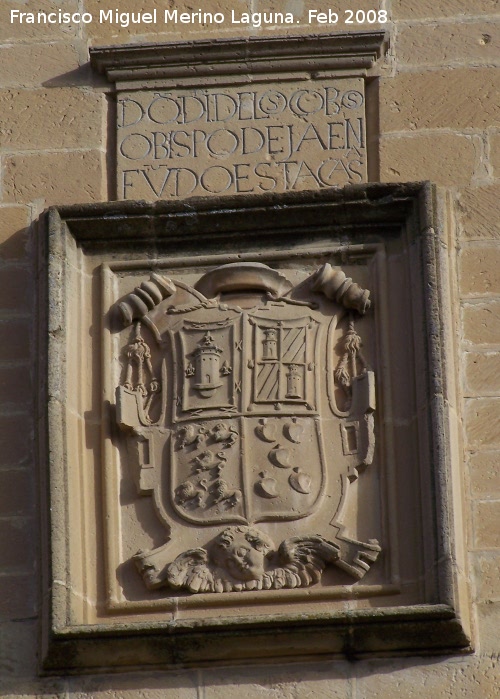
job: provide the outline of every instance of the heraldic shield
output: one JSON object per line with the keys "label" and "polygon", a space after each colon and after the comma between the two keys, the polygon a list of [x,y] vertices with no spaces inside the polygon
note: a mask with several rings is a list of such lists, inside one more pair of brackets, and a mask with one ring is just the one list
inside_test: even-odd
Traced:
{"label": "heraldic shield", "polygon": [[364,358],[355,324],[369,309],[369,292],[326,263],[295,286],[284,274],[260,263],[234,263],[209,270],[192,286],[156,273],[116,304],[129,336],[123,350],[123,379],[117,389],[117,421],[128,436],[127,470],[135,479],[139,494],[152,496],[156,511],[167,532],[166,543],[155,550],[138,552],[133,559],[148,588],[178,590],[180,594],[303,587],[319,583],[324,569],[332,564],[357,579],[364,576],[381,551],[377,540],[359,541],[349,536],[341,517],[351,485],[374,458],[374,375]]}

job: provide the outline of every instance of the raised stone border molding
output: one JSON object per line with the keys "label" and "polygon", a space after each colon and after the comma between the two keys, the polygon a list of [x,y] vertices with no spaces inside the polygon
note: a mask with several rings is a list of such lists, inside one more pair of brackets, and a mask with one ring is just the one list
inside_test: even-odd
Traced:
{"label": "raised stone border molding", "polygon": [[[184,667],[318,656],[357,658],[393,654],[470,653],[472,640],[462,500],[460,416],[455,390],[455,332],[449,252],[451,220],[445,195],[428,183],[372,184],[311,192],[196,199],[174,202],[123,202],[54,207],[39,220],[39,364],[38,438],[42,509],[44,615],[41,656],[42,671],[50,674]],[[154,312],[154,322],[168,322],[174,289],[164,279],[183,289],[205,275],[203,291],[220,290],[216,270],[235,263],[261,269],[265,284],[280,275],[298,281],[310,271],[323,290],[320,303],[348,303],[335,295],[339,281],[349,287],[362,314],[355,322],[376,377],[375,456],[367,469],[351,470],[347,479],[355,489],[354,527],[361,522],[361,536],[373,538],[370,571],[359,581],[333,569],[311,587],[287,589],[237,587],[199,595],[188,589],[146,588],[132,560],[145,539],[160,550],[168,547],[149,500],[153,486],[148,467],[136,474],[121,433],[128,418],[114,397],[123,365],[124,337],[132,349],[160,351],[150,327],[144,324],[144,337],[133,328],[138,316]],[[320,525],[338,530],[337,540],[348,541],[340,524],[323,520],[320,511],[312,513],[311,537]],[[301,306],[299,297],[287,299],[285,282],[270,302]],[[297,499],[307,495],[309,485],[299,473],[293,482]],[[340,431],[329,437],[330,453],[341,453]],[[168,386],[168,369],[150,380]],[[177,488],[175,507],[182,513],[183,493]],[[145,300],[145,313],[135,302],[138,295]],[[274,473],[288,473],[282,461]],[[262,492],[273,495],[263,477]],[[160,279],[164,294],[152,287]],[[148,434],[140,427],[135,434],[140,438]],[[370,289],[370,306],[362,289]],[[228,435],[229,450],[237,436]]]}

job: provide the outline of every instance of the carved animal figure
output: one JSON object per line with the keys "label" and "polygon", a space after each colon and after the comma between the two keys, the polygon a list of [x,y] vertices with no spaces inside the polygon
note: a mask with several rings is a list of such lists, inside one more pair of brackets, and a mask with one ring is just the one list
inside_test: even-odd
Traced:
{"label": "carved animal figure", "polygon": [[198,446],[206,439],[206,428],[191,424],[185,425],[178,428],[177,433],[179,440],[179,448],[183,448],[190,445],[195,444]]}
{"label": "carved animal figure", "polygon": [[176,500],[179,504],[184,505],[191,501],[198,507],[202,504],[205,493],[208,489],[208,483],[205,479],[201,479],[198,487],[190,481],[186,481],[179,485],[175,490]]}
{"label": "carved animal figure", "polygon": [[214,503],[218,504],[225,501],[230,507],[235,507],[242,499],[242,492],[238,489],[230,489],[226,481],[220,478],[218,478],[215,482],[213,487]]}
{"label": "carved animal figure", "polygon": [[217,466],[218,467],[222,466],[227,459],[223,452],[219,452],[216,454],[209,450],[205,450],[200,454],[193,459],[193,461],[195,464],[195,472],[198,473],[209,470]]}
{"label": "carved animal figure", "polygon": [[225,442],[228,446],[232,446],[236,442],[239,435],[237,430],[232,426],[227,427],[224,423],[217,423],[214,427],[212,431],[213,437],[216,442]]}

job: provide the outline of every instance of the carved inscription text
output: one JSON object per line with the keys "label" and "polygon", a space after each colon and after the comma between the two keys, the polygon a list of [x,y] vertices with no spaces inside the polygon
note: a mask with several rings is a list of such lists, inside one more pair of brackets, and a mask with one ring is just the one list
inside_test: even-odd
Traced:
{"label": "carved inscription text", "polygon": [[118,103],[117,126],[118,195],[125,199],[173,199],[195,196],[314,189],[366,181],[365,99],[363,78],[330,80],[198,89],[167,89],[121,93]]}
{"label": "carved inscription text", "polygon": [[165,542],[155,549],[141,549],[132,558],[147,587],[183,590],[182,594],[309,587],[321,582],[324,569],[333,565],[355,580],[363,578],[382,551],[377,538],[361,539],[348,529],[349,505],[356,497],[358,476],[374,461],[374,373],[369,367],[356,326],[370,307],[369,292],[328,262],[293,283],[286,275],[261,263],[231,263],[211,269],[200,277],[195,286],[154,273],[117,302],[114,311],[123,321],[122,378],[116,390],[116,416],[127,444],[126,476],[135,480],[138,496],[152,496],[156,513],[165,528]]}

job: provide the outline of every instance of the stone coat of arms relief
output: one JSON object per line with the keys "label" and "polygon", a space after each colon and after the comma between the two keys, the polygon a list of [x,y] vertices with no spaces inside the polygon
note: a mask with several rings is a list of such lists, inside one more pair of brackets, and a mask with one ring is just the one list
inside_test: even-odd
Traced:
{"label": "stone coat of arms relief", "polygon": [[353,486],[374,459],[375,377],[363,353],[363,342],[356,325],[370,309],[369,293],[338,268],[325,264],[297,284],[267,265],[247,262],[222,265],[201,275],[193,285],[155,273],[117,303],[112,311],[122,317],[122,379],[116,390],[116,417],[127,446],[126,472],[135,480],[138,496],[151,497],[165,532],[165,544],[155,549],[138,551],[133,560],[148,589],[163,588],[167,594],[192,594],[307,587],[320,584],[326,567],[342,569],[353,583],[362,578],[382,552],[376,537],[359,542],[343,521],[351,502]]}
{"label": "stone coat of arms relief", "polygon": [[206,666],[298,657],[368,658],[395,653],[468,653],[473,643],[464,535],[460,393],[456,384],[454,274],[449,257],[453,220],[448,198],[430,183],[374,184],[312,192],[195,199],[182,202],[118,202],[53,208],[41,222],[47,234],[39,236],[40,388],[37,409],[44,555],[42,645],[39,650],[44,672],[65,673]]}

